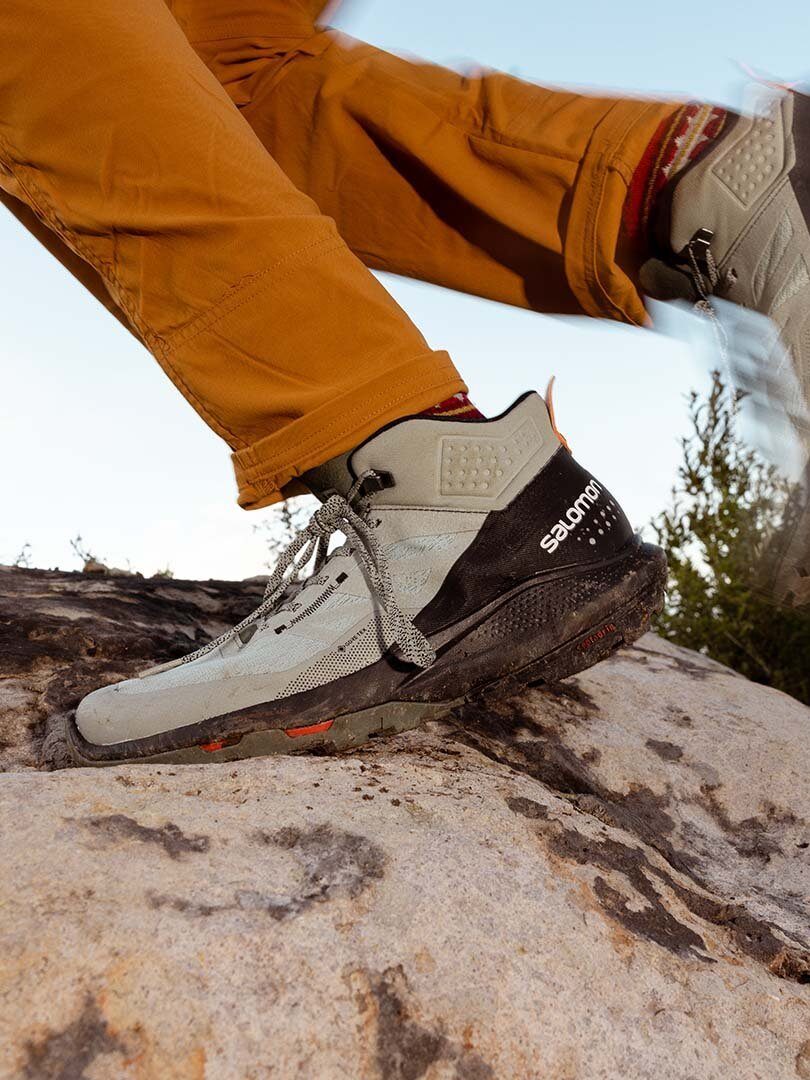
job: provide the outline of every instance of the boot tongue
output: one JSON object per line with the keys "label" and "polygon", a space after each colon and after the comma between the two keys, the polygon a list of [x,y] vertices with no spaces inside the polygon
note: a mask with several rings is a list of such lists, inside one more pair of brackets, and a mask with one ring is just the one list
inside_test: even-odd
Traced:
{"label": "boot tongue", "polygon": [[395,486],[396,482],[392,474],[386,470],[376,469],[367,470],[360,478],[354,476],[348,463],[353,451],[349,452],[333,459],[326,463],[302,474],[301,479],[321,502],[326,502],[331,495],[338,494],[352,501],[358,498],[369,498],[382,491]]}
{"label": "boot tongue", "polygon": [[352,451],[349,451],[330,460],[323,464],[305,472],[301,476],[302,481],[321,502],[325,502],[330,494],[337,493],[346,497],[354,482],[354,478],[351,473],[348,464]]}

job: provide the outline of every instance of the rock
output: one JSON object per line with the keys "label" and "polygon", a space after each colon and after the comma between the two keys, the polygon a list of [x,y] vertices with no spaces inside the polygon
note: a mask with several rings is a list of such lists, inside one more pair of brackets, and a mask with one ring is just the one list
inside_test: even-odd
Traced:
{"label": "rock", "polygon": [[[142,575],[133,571],[116,567],[109,567],[104,563],[92,557],[85,560],[82,570],[82,574],[89,575],[123,577],[141,577]],[[172,578],[171,572],[164,571],[155,575],[155,577]]]}
{"label": "rock", "polygon": [[87,558],[81,571],[88,575],[107,575],[112,571],[102,562],[93,558]]}
{"label": "rock", "polygon": [[154,661],[177,657],[195,649],[240,620],[258,604],[264,591],[261,583],[179,581],[160,577],[145,579],[129,575],[88,577],[82,574],[0,567],[0,764],[0,769],[43,765],[42,751],[49,719],[69,707],[96,686],[129,677]]}
{"label": "rock", "polygon": [[0,709],[2,832],[0,1076],[236,1080],[297,1077],[403,1080],[615,1080],[775,1080],[810,1077],[809,709],[651,635],[582,676],[493,705],[468,705],[440,723],[341,757],[302,755],[225,765],[46,771],[51,720],[93,686],[187,651],[247,612],[261,597],[260,583],[180,582],[6,570],[0,572]]}

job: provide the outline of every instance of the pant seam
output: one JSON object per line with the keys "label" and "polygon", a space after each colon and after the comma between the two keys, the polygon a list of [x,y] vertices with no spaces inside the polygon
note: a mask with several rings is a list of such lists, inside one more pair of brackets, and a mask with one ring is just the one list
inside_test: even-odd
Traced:
{"label": "pant seam", "polygon": [[[601,280],[599,272],[599,227],[608,179],[614,173],[626,185],[633,170],[622,156],[626,149],[628,140],[638,126],[659,109],[670,107],[667,102],[638,103],[641,107],[637,110],[628,107],[633,105],[632,101],[620,99],[606,115],[601,124],[594,132],[593,137],[582,158],[582,167],[586,172],[586,185],[578,197],[584,204],[581,214],[581,224],[576,233],[575,247],[566,249],[564,255],[567,275],[573,291],[589,314],[617,318],[630,323],[637,322],[613,297]],[[614,110],[628,110],[627,118],[616,117]]]}
{"label": "pant seam", "polygon": [[603,204],[605,188],[610,167],[609,163],[605,165],[605,154],[600,154],[595,164],[596,171],[591,184],[591,194],[586,222],[586,240],[588,256],[585,266],[585,275],[590,291],[598,294],[602,302],[608,306],[611,313],[618,315],[621,321],[629,321],[626,313],[614,300],[602,283],[599,275],[598,236],[598,224]]}
{"label": "pant seam", "polygon": [[599,272],[598,242],[599,238],[598,222],[605,195],[605,190],[610,172],[618,173],[623,182],[628,183],[629,166],[624,162],[621,156],[626,147],[627,139],[638,124],[658,106],[650,103],[636,116],[629,116],[624,127],[616,141],[617,147],[614,155],[609,158],[605,150],[601,151],[597,159],[593,179],[592,217],[589,223],[590,227],[591,265],[588,274],[591,285],[595,285],[603,299],[610,307],[611,311],[619,316],[620,320],[632,324],[634,321],[623,306],[616,302],[602,282]]}
{"label": "pant seam", "polygon": [[[322,255],[345,249],[345,244],[342,238],[331,236],[298,249],[262,270],[238,280],[222,297],[215,301],[190,323],[170,336],[166,344],[170,350],[187,347],[190,342],[225,317],[260,295],[267,288],[277,281],[282,280],[293,272],[294,266],[281,274],[276,273],[277,268],[284,266],[310,252]],[[265,281],[269,274],[273,276],[270,281]],[[261,288],[255,289],[254,286],[261,284]]]}
{"label": "pant seam", "polygon": [[[32,176],[24,178],[23,173],[33,171],[17,164],[15,159],[19,156],[6,138],[0,136],[0,144],[9,163],[9,173],[19,185],[29,204],[53,232],[71,245],[100,275],[104,282],[127,294],[115,273],[112,264],[98,257],[70,227],[66,225],[54,208],[50,198],[43,190]],[[128,317],[144,338],[151,337],[158,337],[131,309],[127,299],[121,305]]]}
{"label": "pant seam", "polygon": [[70,246],[92,267],[97,271],[107,287],[112,286],[115,292],[114,299],[146,345],[152,350],[175,384],[211,427],[224,438],[233,440],[238,445],[244,445],[244,441],[216,419],[179,374],[170,359],[166,340],[136,314],[129,292],[118,277],[112,264],[100,258],[60,216],[47,193],[42,189],[33,176],[24,174],[32,172],[32,168],[21,167],[16,161],[20,157],[6,137],[0,136],[0,146],[9,164],[10,173],[24,194],[29,205],[52,231]]}
{"label": "pant seam", "polygon": [[572,154],[558,153],[531,143],[518,137],[503,134],[496,130],[486,133],[473,131],[467,132],[459,126],[450,124],[472,140],[492,142],[510,149],[573,164],[577,164],[581,160],[578,155]]}
{"label": "pant seam", "polygon": [[604,202],[605,190],[609,173],[614,172],[618,173],[624,182],[627,183],[624,169],[614,168],[612,161],[603,168],[597,189],[592,198],[592,213],[589,217],[590,251],[590,262],[586,266],[586,279],[591,290],[598,293],[604,303],[609,306],[611,312],[619,317],[619,321],[634,325],[635,321],[624,307],[616,301],[602,281],[599,271],[600,260],[599,253],[599,232],[598,223]]}
{"label": "pant seam", "polygon": [[[418,98],[419,102],[439,121],[467,138],[476,138],[486,141],[491,141],[510,148],[543,154],[551,158],[576,164],[581,159],[575,154],[568,155],[547,150],[539,150],[536,144],[524,143],[520,137],[512,136],[498,128],[492,127],[485,131],[481,127],[477,128],[457,122],[435,108],[429,99]],[[386,71],[386,77],[397,83],[412,94],[411,83],[394,73]],[[338,54],[338,62],[344,67],[349,67],[357,60]],[[372,53],[382,52],[389,56],[395,55],[365,43],[361,43]],[[338,43],[338,35],[353,41],[349,36],[339,33],[332,34],[330,44]],[[524,106],[523,113],[534,103]],[[491,74],[502,74],[492,70]]]}
{"label": "pant seam", "polygon": [[252,41],[258,39],[271,41],[276,40],[292,40],[298,38],[305,40],[316,36],[317,31],[311,24],[307,26],[303,24],[295,25],[291,24],[288,32],[278,33],[278,23],[274,24],[276,28],[272,33],[264,33],[253,24],[251,26],[234,23],[217,28],[217,32],[209,36],[191,36],[184,33],[190,45],[194,46],[198,44],[210,44],[221,41],[226,42],[248,38]]}
{"label": "pant seam", "polygon": [[520,137],[512,129],[519,127],[520,123],[524,118],[533,108],[537,103],[530,100],[526,104],[512,119],[510,122],[509,127],[512,137]]}

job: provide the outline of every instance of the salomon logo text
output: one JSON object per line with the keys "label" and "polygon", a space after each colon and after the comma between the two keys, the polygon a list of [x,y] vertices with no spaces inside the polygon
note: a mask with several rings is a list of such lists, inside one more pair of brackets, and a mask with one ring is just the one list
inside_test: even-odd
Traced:
{"label": "salomon logo text", "polygon": [[583,520],[587,512],[599,499],[603,490],[602,486],[596,480],[592,480],[560,519],[540,541],[540,546],[549,553],[555,552],[559,546],[577,527]]}

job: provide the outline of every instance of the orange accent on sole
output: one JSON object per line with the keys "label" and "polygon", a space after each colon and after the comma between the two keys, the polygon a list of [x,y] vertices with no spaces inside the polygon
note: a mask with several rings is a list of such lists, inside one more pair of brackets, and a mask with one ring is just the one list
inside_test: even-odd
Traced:
{"label": "orange accent on sole", "polygon": [[241,741],[242,735],[231,736],[218,740],[214,740],[205,744],[200,744],[200,749],[207,753],[215,752],[225,747],[234,745]]}
{"label": "orange accent on sole", "polygon": [[329,730],[335,721],[331,719],[326,721],[317,723],[312,725],[294,728],[286,729],[285,734],[290,737],[293,738],[320,733]]}

